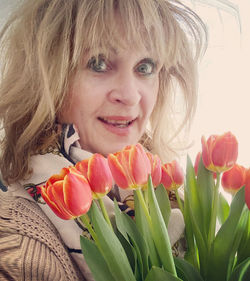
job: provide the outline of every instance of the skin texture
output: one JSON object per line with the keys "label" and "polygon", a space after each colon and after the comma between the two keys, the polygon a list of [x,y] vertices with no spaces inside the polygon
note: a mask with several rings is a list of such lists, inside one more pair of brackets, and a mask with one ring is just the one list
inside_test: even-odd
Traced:
{"label": "skin texture", "polygon": [[[120,150],[127,145],[137,143],[145,131],[145,129],[156,102],[159,86],[159,73],[161,66],[152,55],[145,49],[136,50],[128,49],[111,50],[108,59],[101,55],[94,57],[87,55],[83,60],[84,62],[81,68],[72,81],[68,96],[68,100],[59,117],[59,121],[63,123],[74,123],[78,129],[80,138],[80,143],[82,148],[93,153],[100,153],[106,156],[109,154]],[[131,122],[128,124],[122,124],[125,122]]]}

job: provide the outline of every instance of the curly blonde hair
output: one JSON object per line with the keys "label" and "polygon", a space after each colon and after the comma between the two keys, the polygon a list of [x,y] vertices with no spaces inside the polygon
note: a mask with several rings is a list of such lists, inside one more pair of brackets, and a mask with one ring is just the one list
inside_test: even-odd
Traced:
{"label": "curly blonde hair", "polygon": [[[71,79],[78,69],[84,54],[90,50],[97,53],[101,48],[102,53],[109,50],[111,46],[123,46],[129,42],[139,47],[142,45],[153,50],[164,64],[160,72],[160,88],[157,102],[150,120],[149,134],[151,141],[152,150],[164,159],[174,150],[173,141],[181,130],[191,119],[196,108],[197,82],[196,64],[206,40],[206,34],[204,24],[197,15],[178,1],[169,0],[40,0],[25,0],[13,14],[4,27],[0,35],[2,73],[0,88],[0,121],[3,127],[3,137],[1,141],[1,152],[0,167],[3,179],[9,183],[23,178],[27,175],[30,157],[38,150],[54,143],[57,137],[54,129],[58,112],[62,109],[68,90]],[[180,89],[184,98],[182,119],[178,123],[175,113],[176,96]],[[126,32],[122,41],[115,19],[117,15]]]}

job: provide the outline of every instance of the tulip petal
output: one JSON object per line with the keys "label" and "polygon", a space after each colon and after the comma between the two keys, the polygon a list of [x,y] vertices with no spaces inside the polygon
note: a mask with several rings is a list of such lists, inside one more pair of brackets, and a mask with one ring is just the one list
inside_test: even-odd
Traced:
{"label": "tulip petal", "polygon": [[85,177],[80,175],[76,175],[72,173],[70,173],[65,177],[63,187],[63,192],[65,204],[71,213],[72,213],[76,216],[80,216],[88,211],[91,205],[92,201],[92,195],[90,187]]}
{"label": "tulip petal", "polygon": [[237,159],[238,153],[238,146],[236,138],[232,135],[228,133],[217,138],[214,144],[214,147],[212,153],[213,164],[216,166],[221,167],[232,167],[235,163]]}
{"label": "tulip petal", "polygon": [[53,175],[47,180],[46,185],[47,186],[52,185],[56,182],[62,180],[63,180],[67,173],[68,174],[69,172],[69,168],[63,168],[62,170],[61,168],[60,174],[57,174]]}
{"label": "tulip petal", "polygon": [[245,183],[245,178],[246,170],[244,167],[237,164],[235,164],[231,169],[223,173],[221,181],[222,186],[225,191],[229,193],[234,195]]}
{"label": "tulip petal", "polygon": [[87,179],[88,175],[88,163],[89,159],[84,159],[86,160],[83,160],[77,163],[76,164],[75,166],[77,170],[81,172]]}
{"label": "tulip petal", "polygon": [[183,184],[184,180],[184,174],[180,165],[174,160],[172,163],[172,172],[173,180],[176,184],[180,186],[181,185]]}
{"label": "tulip petal", "polygon": [[100,193],[104,195],[108,193],[111,189],[113,185],[113,180],[112,175],[110,169],[108,165],[108,162],[106,158],[99,154],[95,154],[89,159],[88,164],[88,172],[87,176],[90,184],[91,190],[96,194]]}
{"label": "tulip petal", "polygon": [[151,169],[150,162],[146,154],[146,153],[140,144],[135,145],[130,151],[129,158],[129,162],[130,174],[133,175],[135,185],[143,185],[147,183],[149,174],[151,173]]}
{"label": "tulip petal", "polygon": [[170,171],[169,170],[168,164],[166,164],[162,166],[162,175],[161,182],[167,190],[171,190],[172,182],[173,184],[173,179]]}
{"label": "tulip petal", "polygon": [[209,156],[209,152],[208,145],[204,136],[203,135],[201,140],[202,144],[202,159],[205,167],[207,167],[211,164],[211,160]]}
{"label": "tulip petal", "polygon": [[245,191],[245,198],[246,206],[247,204],[249,211],[250,209],[250,169],[248,169],[246,175]]}
{"label": "tulip petal", "polygon": [[147,156],[150,161],[151,169],[151,175],[153,186],[155,187],[159,185],[161,180],[162,175],[161,162],[160,157],[159,159],[158,155],[154,155],[148,152],[147,151]]}
{"label": "tulip petal", "polygon": [[116,183],[120,188],[127,189],[129,185],[128,179],[127,179],[125,170],[124,169],[124,168],[118,160],[116,154],[110,154],[108,157],[108,162],[111,172]]}
{"label": "tulip petal", "polygon": [[[67,220],[72,219],[72,215],[63,208],[62,209],[59,205],[60,203],[56,199],[53,194],[52,189],[53,191],[54,186],[50,185],[52,186],[44,187],[42,187],[41,192],[42,196],[44,200],[56,215],[61,218],[65,220]],[[62,183],[61,184],[62,186]]]}

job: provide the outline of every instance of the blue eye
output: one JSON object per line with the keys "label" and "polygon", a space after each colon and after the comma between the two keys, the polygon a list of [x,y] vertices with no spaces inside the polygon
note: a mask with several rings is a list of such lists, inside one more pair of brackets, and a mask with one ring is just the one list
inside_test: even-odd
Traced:
{"label": "blue eye", "polygon": [[103,58],[100,54],[97,59],[97,57],[92,57],[88,62],[87,67],[92,70],[96,72],[106,72],[108,70],[108,66],[105,60],[105,58]]}
{"label": "blue eye", "polygon": [[155,63],[152,61],[147,59],[146,61],[142,62],[137,66],[136,71],[140,73],[142,75],[149,75],[153,73],[154,73],[155,67]]}

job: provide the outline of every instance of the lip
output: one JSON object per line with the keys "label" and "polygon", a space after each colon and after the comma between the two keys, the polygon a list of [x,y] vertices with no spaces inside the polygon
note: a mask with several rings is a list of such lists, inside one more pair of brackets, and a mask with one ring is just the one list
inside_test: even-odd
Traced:
{"label": "lip", "polygon": [[[98,119],[105,129],[114,134],[120,136],[128,136],[130,132],[133,125],[137,118],[135,118],[131,116],[103,116],[99,118]],[[116,120],[117,121],[133,121],[128,126],[121,128],[123,127],[117,127],[111,124],[107,123],[106,123],[100,119]]]}
{"label": "lip", "polygon": [[100,118],[103,118],[111,120],[117,120],[128,121],[132,120],[131,121],[136,119],[136,117],[130,116],[100,116]]}

